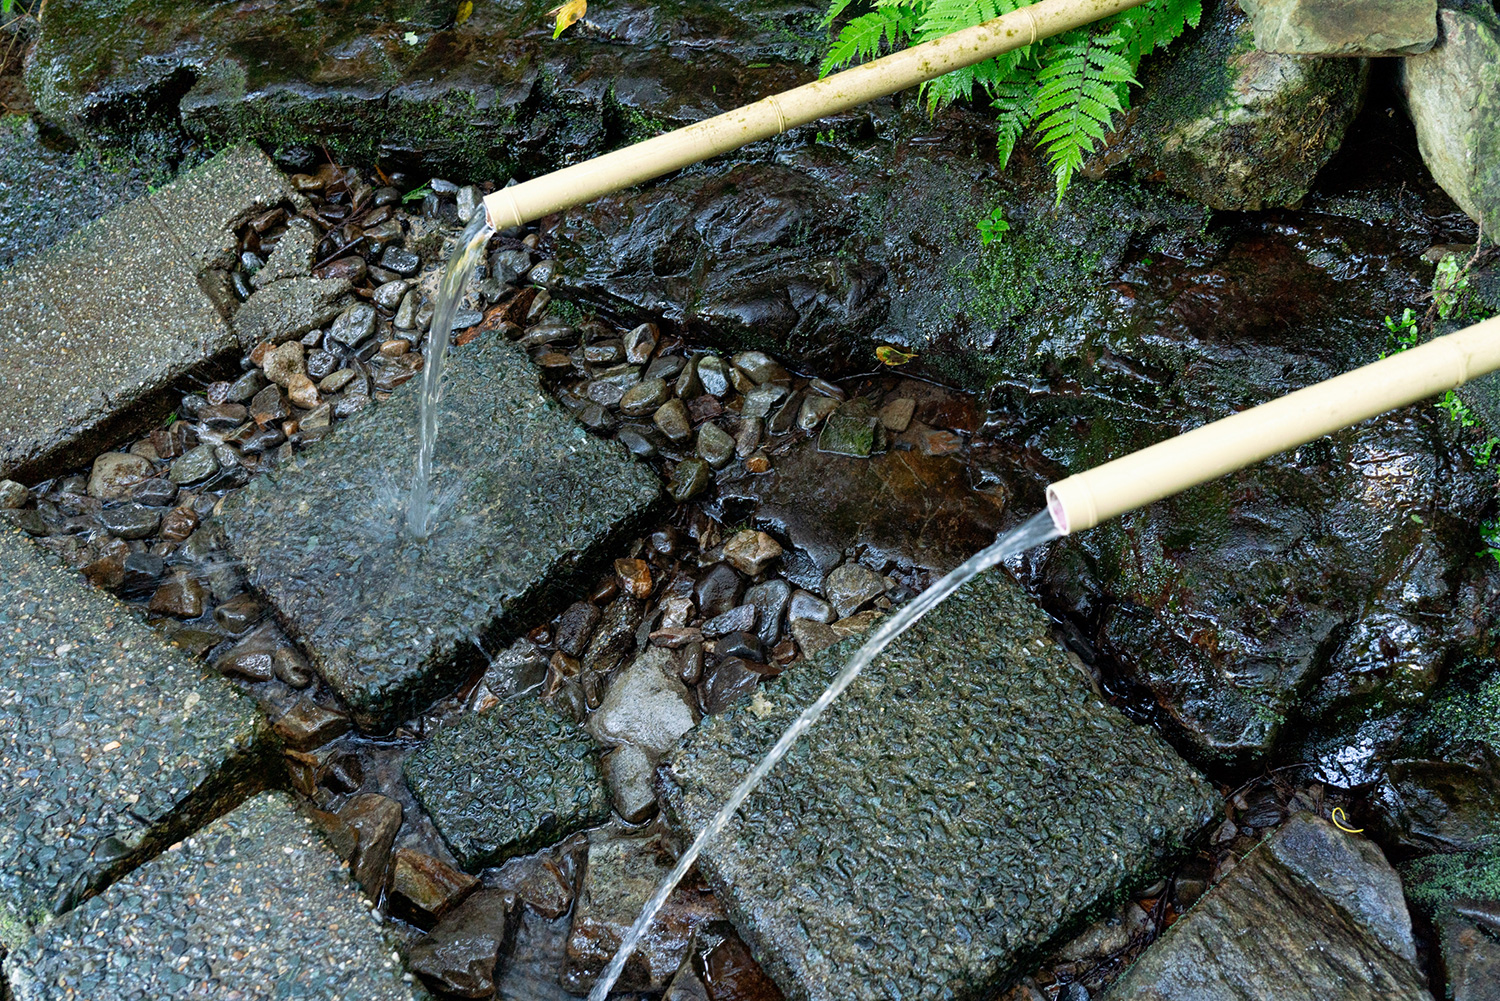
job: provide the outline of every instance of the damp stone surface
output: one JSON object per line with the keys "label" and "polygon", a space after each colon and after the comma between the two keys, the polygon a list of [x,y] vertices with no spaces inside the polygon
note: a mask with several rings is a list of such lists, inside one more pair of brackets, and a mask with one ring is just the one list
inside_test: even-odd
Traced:
{"label": "damp stone surface", "polygon": [[29,540],[14,530],[0,529],[0,577],[7,593],[0,605],[0,945],[13,949],[44,919],[69,907],[264,785],[269,777],[260,751],[263,725],[252,701],[169,645],[128,608],[42,557]]}
{"label": "damp stone surface", "polygon": [[[792,750],[698,863],[768,972],[794,1001],[876,1001],[891,998],[988,996],[1012,969],[1108,898],[1150,879],[1161,861],[1207,822],[1218,806],[1214,790],[1159,737],[1102,703],[1050,634],[1047,619],[1004,573],[992,571],[966,586],[893,644]],[[793,667],[742,708],[704,722],[669,759],[659,778],[669,823],[684,837],[700,829],[730,790],[855,650],[853,639]]]}
{"label": "damp stone surface", "polygon": [[468,716],[439,732],[405,765],[409,785],[462,865],[471,872],[538,849],[609,818],[609,800],[594,742],[583,727],[565,719],[539,698],[527,698]]}
{"label": "damp stone surface", "polygon": [[15,1001],[129,1001],[176,998],[298,999],[302,1001],[411,1001],[419,995],[401,979],[404,971],[337,856],[285,793],[268,793],[255,797],[134,872],[48,928],[6,959],[5,968]]}
{"label": "damp stone surface", "polygon": [[220,155],[151,195],[126,202],[48,248],[11,266],[0,279],[0,478],[33,480],[89,459],[94,453],[166,417],[175,401],[173,392],[190,376],[230,361],[240,345],[227,318],[233,307],[226,270],[237,246],[233,225],[264,208],[296,197],[270,161],[257,150],[241,147]]}
{"label": "damp stone surface", "polygon": [[306,645],[316,667],[367,730],[387,730],[450,688],[480,662],[480,643],[491,649],[522,627],[527,616],[555,605],[578,576],[651,511],[660,493],[658,477],[616,443],[596,439],[539,388],[534,368],[521,350],[492,333],[453,352],[434,467],[434,487],[439,499],[438,529],[425,541],[413,540],[404,529],[406,491],[412,475],[419,395],[414,386],[338,428],[326,440],[228,499],[221,517],[231,544],[255,587],[271,600],[288,630]]}

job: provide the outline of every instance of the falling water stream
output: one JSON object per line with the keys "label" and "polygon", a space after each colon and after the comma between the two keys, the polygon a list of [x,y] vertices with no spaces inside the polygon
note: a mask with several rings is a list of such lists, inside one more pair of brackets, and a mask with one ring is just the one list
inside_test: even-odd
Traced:
{"label": "falling water stream", "polygon": [[435,527],[437,509],[432,482],[432,467],[439,427],[439,412],[444,388],[443,379],[448,355],[454,317],[469,279],[472,275],[494,230],[489,224],[487,214],[481,208],[463,232],[448,263],[441,282],[428,335],[419,410],[419,438],[416,464],[407,501],[406,521],[408,532],[417,540],[427,540]]}
{"label": "falling water stream", "polygon": [[797,741],[870,664],[896,638],[976,575],[1010,558],[1061,535],[1052,515],[1044,510],[1003,536],[937,581],[886,620],[867,639],[822,692],[818,699],[803,710],[755,767],[739,783],[685,851],[641,911],[612,960],[588,995],[588,1001],[604,1001],[623,971],[624,966],[672,892],[710,841],[724,829],[742,804]]}

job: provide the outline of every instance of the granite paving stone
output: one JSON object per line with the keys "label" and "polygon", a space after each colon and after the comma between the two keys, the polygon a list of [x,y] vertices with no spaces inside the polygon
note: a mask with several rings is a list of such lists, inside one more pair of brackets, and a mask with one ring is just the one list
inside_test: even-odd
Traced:
{"label": "granite paving stone", "polygon": [[527,698],[466,717],[439,732],[405,764],[410,789],[429,814],[461,866],[473,871],[550,845],[609,816],[609,797],[602,778],[597,749],[584,728],[566,719],[539,698]]}
{"label": "granite paving stone", "polygon": [[0,945],[15,947],[41,920],[70,906],[266,784],[269,770],[261,753],[263,727],[253,702],[170,646],[123,605],[54,564],[18,531],[0,530],[0,577],[7,589],[0,611]]}
{"label": "granite paving stone", "polygon": [[220,266],[233,257],[235,221],[271,204],[295,197],[271,163],[259,151],[238,147],[187,173],[154,194],[122,205],[43,251],[13,265],[0,282],[0,476],[37,480],[64,466],[83,462],[96,452],[166,416],[176,389],[190,376],[229,362],[239,345],[227,317],[233,307]]}
{"label": "granite paving stone", "polygon": [[441,499],[436,531],[423,543],[410,538],[404,524],[406,493],[413,468],[419,394],[414,386],[337,427],[328,438],[226,500],[221,521],[254,586],[272,602],[288,631],[304,643],[316,667],[367,730],[387,730],[454,686],[480,662],[481,648],[498,649],[538,611],[562,604],[568,587],[652,510],[660,491],[657,477],[616,443],[593,438],[539,387],[534,368],[521,350],[493,334],[459,349],[452,355],[435,464],[434,491]]}
{"label": "granite paving stone", "polygon": [[[1047,619],[1007,576],[992,572],[966,586],[891,646],[782,762],[698,863],[739,929],[789,998],[805,1001],[987,996],[1015,966],[1111,896],[1150,878],[1168,854],[1207,823],[1218,803],[1214,790],[1153,731],[1133,724],[1101,701],[1051,637]],[[737,710],[706,721],[686,737],[658,776],[668,822],[683,836],[700,829],[732,787],[852,653],[856,639],[794,666]]]}
{"label": "granite paving stone", "polygon": [[285,793],[260,794],[126,877],[46,929],[4,961],[15,1001],[134,1001],[138,999],[237,998],[246,1001],[410,1001],[420,995],[402,979],[403,970],[336,855]]}

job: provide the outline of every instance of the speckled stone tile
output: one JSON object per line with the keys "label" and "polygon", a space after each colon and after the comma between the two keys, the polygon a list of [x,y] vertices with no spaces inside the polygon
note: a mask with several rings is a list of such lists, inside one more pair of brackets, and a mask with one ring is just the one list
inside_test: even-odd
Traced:
{"label": "speckled stone tile", "polygon": [[[1211,787],[1153,731],[1133,724],[1097,698],[1051,637],[1045,617],[1008,577],[994,571],[967,586],[892,645],[777,768],[698,864],[765,966],[793,1001],[868,1001],[985,996],[1013,966],[1113,893],[1149,876],[1164,854],[1206,824],[1219,802]],[[857,638],[793,667],[750,704],[706,722],[687,736],[660,776],[668,820],[680,833],[699,829],[734,785],[853,651]]]}
{"label": "speckled stone tile", "polygon": [[210,262],[222,263],[234,247],[233,221],[294,195],[264,154],[243,148],[219,156],[148,197],[126,203],[7,271],[0,289],[0,476],[34,480],[87,458],[165,416],[175,401],[174,390],[187,376],[237,353],[240,343],[208,291],[219,285],[204,270]]}
{"label": "speckled stone tile", "polygon": [[602,822],[609,817],[609,801],[594,742],[583,727],[564,719],[538,698],[527,698],[466,717],[439,732],[405,764],[408,783],[461,864],[472,871],[545,847],[579,830]]}
{"label": "speckled stone tile", "polygon": [[557,605],[572,582],[649,513],[661,493],[656,475],[617,443],[592,437],[538,386],[535,370],[521,349],[492,334],[453,352],[435,465],[435,488],[445,498],[436,533],[419,544],[404,531],[405,500],[414,462],[419,387],[414,380],[388,401],[338,426],[328,438],[226,500],[220,520],[253,585],[270,599],[288,630],[304,644],[317,668],[366,729],[387,730],[456,685],[480,660],[476,638],[493,650],[543,607]]}
{"label": "speckled stone tile", "polygon": [[131,874],[45,930],[4,962],[16,1001],[124,1001],[207,998],[223,1001],[410,1001],[420,995],[402,980],[403,970],[336,855],[285,794],[267,793],[252,799]]}
{"label": "speckled stone tile", "polygon": [[71,905],[265,784],[268,777],[260,748],[264,727],[253,704],[220,676],[212,675],[167,644],[129,609],[48,560],[22,534],[0,529],[0,580],[5,582],[5,600],[0,603],[0,942],[13,947],[42,919]]}

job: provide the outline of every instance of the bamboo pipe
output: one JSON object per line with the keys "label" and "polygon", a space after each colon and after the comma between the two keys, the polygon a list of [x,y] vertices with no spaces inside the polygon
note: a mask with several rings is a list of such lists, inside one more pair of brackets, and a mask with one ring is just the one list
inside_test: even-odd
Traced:
{"label": "bamboo pipe", "polygon": [[1229,473],[1342,428],[1445,391],[1500,368],[1500,318],[1496,317],[1198,428],[1050,485],[1047,490],[1048,508],[1058,529],[1065,534],[1091,528],[1103,521]]}
{"label": "bamboo pipe", "polygon": [[1139,5],[1145,0],[1040,0],[991,21],[900,51],[754,103],[495,192],[483,199],[488,220],[496,230],[517,226],[671,172],[798,126],[848,109]]}

